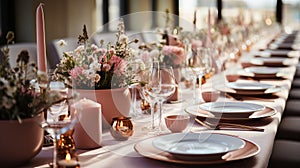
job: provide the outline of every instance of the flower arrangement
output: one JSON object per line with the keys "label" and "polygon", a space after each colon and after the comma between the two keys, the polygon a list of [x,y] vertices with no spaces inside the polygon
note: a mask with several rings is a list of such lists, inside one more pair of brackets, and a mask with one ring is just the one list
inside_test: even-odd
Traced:
{"label": "flower arrangement", "polygon": [[38,81],[43,81],[47,80],[45,74],[39,73],[34,62],[29,62],[29,55],[28,51],[24,50],[19,54],[17,58],[15,67],[11,67],[9,63],[9,51],[8,44],[13,43],[14,36],[14,32],[8,32],[6,37],[7,43],[6,47],[2,48],[3,58],[3,62],[0,66],[0,120],[18,120],[20,123],[22,119],[29,118],[33,117],[48,109],[52,105],[61,101],[64,100],[58,92],[53,92],[46,88],[42,94],[39,89],[35,88]]}
{"label": "flower arrangement", "polygon": [[138,48],[142,49],[140,50],[140,54],[142,58],[145,62],[150,58],[151,59],[157,60],[166,65],[172,66],[174,68],[179,68],[182,63],[185,59],[185,47],[183,43],[181,41],[179,35],[182,29],[182,28],[178,27],[174,28],[172,24],[170,15],[168,10],[166,10],[165,15],[165,20],[166,24],[164,28],[162,29],[157,28],[157,33],[162,35],[161,36],[161,40],[154,42],[150,44],[143,44]]}
{"label": "flower arrangement", "polygon": [[138,40],[129,41],[125,33],[125,29],[123,20],[121,20],[118,25],[118,31],[116,35],[117,39],[116,43],[112,46],[109,42],[106,48],[102,47],[104,42],[102,39],[99,47],[94,44],[88,43],[88,37],[85,24],[83,30],[83,35],[80,35],[78,39],[80,45],[73,51],[68,52],[64,53],[63,57],[61,61],[57,66],[54,72],[55,76],[60,80],[64,82],[69,88],[86,89],[107,89],[124,87],[130,83],[130,79],[131,77],[127,75],[126,71],[128,70],[128,62],[134,55],[133,49],[129,47],[129,43],[137,43]]}

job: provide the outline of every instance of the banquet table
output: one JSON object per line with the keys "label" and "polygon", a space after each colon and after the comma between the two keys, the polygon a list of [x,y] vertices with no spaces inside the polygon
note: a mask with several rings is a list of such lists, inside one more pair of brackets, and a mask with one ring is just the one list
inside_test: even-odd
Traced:
{"label": "banquet table", "polygon": [[[274,84],[281,87],[280,92],[276,93],[274,97],[251,99],[244,99],[241,101],[262,104],[276,109],[277,113],[269,117],[257,120],[242,121],[247,125],[263,128],[263,132],[256,131],[226,130],[206,130],[197,123],[192,118],[188,127],[184,132],[211,132],[228,134],[237,136],[251,141],[258,145],[260,149],[259,153],[252,157],[244,159],[232,161],[228,161],[220,164],[212,163],[205,165],[197,165],[197,167],[208,167],[233,168],[237,167],[252,168],[263,168],[268,166],[269,158],[272,152],[273,144],[277,129],[281,119],[285,106],[286,101],[296,69],[296,65],[286,67],[286,78],[282,79],[262,79],[258,81],[262,83]],[[108,130],[103,130],[102,141],[102,147],[90,150],[77,150],[81,167],[99,167],[103,168],[120,167],[140,168],[167,167],[195,167],[195,165],[181,164],[161,161],[147,158],[136,152],[134,148],[135,144],[150,137],[143,128],[150,121],[147,119],[141,120],[133,119],[134,129],[134,134],[126,141],[118,141],[113,138]],[[193,91],[189,88],[185,88],[183,84],[179,84],[179,99],[184,101],[173,103],[167,103],[163,105],[164,116],[170,114],[186,114],[184,109],[192,104],[187,100],[192,97]],[[53,148],[51,147],[43,147],[42,151],[28,163],[22,167],[49,167],[48,163],[51,163]],[[221,81],[226,82],[224,77],[227,71],[225,71],[208,80],[203,86],[203,90],[209,89],[221,80]],[[241,62],[244,60],[248,60],[253,57],[255,52],[258,51],[257,48],[253,48],[250,52],[243,52],[240,60],[234,65],[235,69],[242,70]],[[217,101],[237,101],[222,94]],[[163,121],[163,128],[164,133],[169,133]],[[240,78],[239,81],[245,81],[246,79]]]}

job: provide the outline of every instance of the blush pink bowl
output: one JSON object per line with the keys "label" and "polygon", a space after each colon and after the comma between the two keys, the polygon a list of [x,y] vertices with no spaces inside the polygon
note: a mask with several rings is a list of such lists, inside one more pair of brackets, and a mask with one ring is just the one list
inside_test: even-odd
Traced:
{"label": "blush pink bowl", "polygon": [[170,115],[165,117],[165,123],[167,127],[170,131],[174,133],[178,132],[182,132],[188,125],[190,118],[190,116],[186,115]]}
{"label": "blush pink bowl", "polygon": [[228,82],[233,82],[237,81],[240,76],[241,75],[235,74],[228,74],[227,76],[226,74],[226,78]]}
{"label": "blush pink bowl", "polygon": [[212,102],[216,101],[219,97],[220,95],[220,91],[205,91],[203,92],[202,93],[202,97],[205,102]]}

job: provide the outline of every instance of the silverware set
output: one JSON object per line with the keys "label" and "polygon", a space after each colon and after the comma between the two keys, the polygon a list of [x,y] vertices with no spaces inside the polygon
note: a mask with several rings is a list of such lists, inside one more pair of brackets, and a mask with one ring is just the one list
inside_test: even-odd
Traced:
{"label": "silverware set", "polygon": [[258,131],[263,132],[264,130],[263,128],[259,128],[245,125],[240,124],[228,123],[219,122],[217,123],[212,123],[205,121],[201,121],[200,119],[196,118],[195,117],[195,121],[202,126],[203,126],[208,129],[211,130],[215,129],[216,130],[224,129],[229,130],[252,131]]}

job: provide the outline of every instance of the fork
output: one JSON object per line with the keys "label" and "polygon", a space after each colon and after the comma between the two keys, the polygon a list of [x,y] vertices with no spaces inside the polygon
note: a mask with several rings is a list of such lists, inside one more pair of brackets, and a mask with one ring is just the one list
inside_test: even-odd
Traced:
{"label": "fork", "polygon": [[259,131],[263,132],[265,130],[262,128],[260,128],[249,126],[239,124],[227,123],[217,123],[215,124],[199,120],[198,118],[195,118],[195,121],[201,125],[207,128],[208,129],[221,129],[222,126],[227,127],[235,128],[239,128],[253,131]]}

